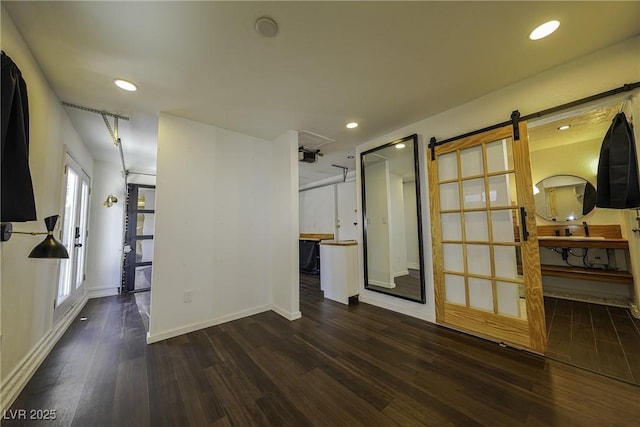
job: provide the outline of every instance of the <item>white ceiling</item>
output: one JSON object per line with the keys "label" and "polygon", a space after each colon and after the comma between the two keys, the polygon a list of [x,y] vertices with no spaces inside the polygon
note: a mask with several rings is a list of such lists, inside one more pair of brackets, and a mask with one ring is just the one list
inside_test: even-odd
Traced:
{"label": "white ceiling", "polygon": [[[355,168],[355,161],[347,159],[360,143],[468,101],[568,61],[640,34],[640,2],[155,2],[3,2],[60,100],[132,117],[130,122],[119,121],[128,169],[154,171],[158,113],[164,112],[270,140],[290,129],[304,130],[336,140],[320,148],[325,155],[315,164],[300,164],[300,185],[341,174],[331,163]],[[120,162],[100,115],[68,109],[73,121],[95,157],[107,161]],[[551,36],[535,43],[527,36],[535,26],[550,19],[560,19],[560,29]],[[279,33],[274,38],[263,38],[254,29],[256,19],[270,16],[279,24]],[[112,84],[113,77],[122,77],[139,84],[139,92],[125,93]],[[361,123],[357,129],[347,130],[344,125],[351,120]]]}

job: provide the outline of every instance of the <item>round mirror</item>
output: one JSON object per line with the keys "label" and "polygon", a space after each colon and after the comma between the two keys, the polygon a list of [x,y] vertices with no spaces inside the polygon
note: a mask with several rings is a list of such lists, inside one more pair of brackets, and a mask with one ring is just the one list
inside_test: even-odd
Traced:
{"label": "round mirror", "polygon": [[547,220],[561,222],[572,221],[580,218],[592,211],[595,206],[596,196],[596,189],[590,182],[580,177],[569,175],[557,175],[546,178],[534,185],[534,195],[536,210],[536,214]]}

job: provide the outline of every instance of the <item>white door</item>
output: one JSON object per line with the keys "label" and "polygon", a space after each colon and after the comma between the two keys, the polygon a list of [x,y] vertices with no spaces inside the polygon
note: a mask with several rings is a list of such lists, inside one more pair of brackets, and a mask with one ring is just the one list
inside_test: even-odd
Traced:
{"label": "white door", "polygon": [[63,259],[60,263],[57,294],[55,299],[54,322],[72,307],[84,290],[88,228],[88,220],[90,185],[90,178],[70,156],[66,154],[64,197],[64,209],[62,217],[60,240],[67,249],[70,259]]}
{"label": "white door", "polygon": [[355,180],[350,182],[341,183],[336,185],[337,193],[337,222],[336,227],[338,231],[338,235],[336,238],[340,240],[357,240],[357,226],[358,218],[356,204],[356,184]]}

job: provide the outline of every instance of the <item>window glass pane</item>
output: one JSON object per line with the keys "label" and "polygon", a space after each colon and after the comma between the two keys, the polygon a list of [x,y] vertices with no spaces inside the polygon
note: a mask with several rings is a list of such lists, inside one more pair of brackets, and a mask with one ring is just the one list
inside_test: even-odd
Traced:
{"label": "window glass pane", "polygon": [[457,162],[456,152],[452,152],[438,156],[438,170],[439,180],[442,181],[454,179],[458,179]]}
{"label": "window glass pane", "polygon": [[472,307],[490,311],[493,311],[493,294],[491,281],[486,279],[469,278],[469,305]]}
{"label": "window glass pane", "polygon": [[443,248],[444,268],[446,271],[459,272],[464,272],[463,257],[463,251],[462,244],[443,244]]}
{"label": "window glass pane", "polygon": [[474,179],[462,182],[463,192],[464,209],[483,208],[486,206],[486,199],[484,183],[484,179]]}
{"label": "window glass pane", "polygon": [[441,214],[442,240],[453,240],[462,241],[462,234],[460,217],[460,213],[445,213],[447,214]]}
{"label": "window glass pane", "polygon": [[488,233],[487,214],[485,210],[481,212],[468,212],[464,214],[465,220],[465,236],[467,241],[488,241]]}
{"label": "window glass pane", "polygon": [[486,146],[487,160],[487,169],[489,173],[507,170],[514,170],[513,161],[512,141],[510,137],[506,139],[500,140],[489,143]]}
{"label": "window glass pane", "polygon": [[148,288],[151,286],[151,282],[152,266],[139,266],[135,268],[135,290]]}
{"label": "window glass pane", "polygon": [[497,281],[496,285],[498,308],[498,313],[501,314],[517,317],[522,317],[523,312],[526,312],[524,301],[524,298],[519,298],[519,284],[515,283],[503,282]]}
{"label": "window glass pane", "polygon": [[494,242],[504,242],[511,243],[516,241],[515,238],[516,230],[518,226],[518,216],[516,210],[501,210],[499,211],[491,211],[491,215],[493,239]]}
{"label": "window glass pane", "polygon": [[490,203],[491,207],[507,207],[514,206],[517,202],[515,179],[515,174],[514,173],[489,177],[489,181]]}
{"label": "window glass pane", "polygon": [[467,269],[468,273],[489,276],[491,276],[491,272],[490,253],[488,245],[482,245],[470,244],[466,246],[467,252]]}
{"label": "window glass pane", "polygon": [[445,283],[445,297],[446,301],[464,305],[466,305],[465,289],[464,282],[464,277],[462,276],[447,274],[444,275]]}
{"label": "window glass pane", "polygon": [[444,184],[439,185],[440,193],[440,210],[460,210],[459,190],[457,181],[452,183]]}
{"label": "window glass pane", "polygon": [[496,277],[511,279],[519,279],[520,275],[518,273],[520,269],[521,272],[521,260],[519,255],[520,247],[514,246],[496,246],[493,247],[494,252],[495,268]]}
{"label": "window glass pane", "polygon": [[462,177],[475,176],[484,174],[484,170],[482,154],[482,149],[481,145],[476,147],[469,148],[461,151],[461,161]]}
{"label": "window glass pane", "polygon": [[137,214],[136,235],[140,236],[143,235],[148,236],[154,234],[155,214],[151,213],[146,213],[142,214]]}
{"label": "window glass pane", "polygon": [[142,188],[142,187],[138,189],[138,200],[137,209],[142,210],[155,210],[155,189],[151,188]]}

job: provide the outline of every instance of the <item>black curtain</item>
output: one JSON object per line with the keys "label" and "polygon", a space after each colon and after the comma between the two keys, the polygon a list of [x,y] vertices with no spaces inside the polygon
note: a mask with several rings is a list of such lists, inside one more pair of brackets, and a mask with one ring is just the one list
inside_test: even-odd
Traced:
{"label": "black curtain", "polygon": [[2,52],[1,59],[1,144],[0,161],[1,165],[0,214],[2,222],[19,222],[36,220],[36,209],[31,176],[29,166],[29,118],[27,92],[26,84],[19,69],[9,56]]}
{"label": "black curtain", "polygon": [[624,113],[620,112],[613,118],[612,123],[605,136],[601,149],[598,169],[596,206],[603,208],[623,209],[640,207],[640,191],[638,166],[635,141],[632,127],[628,122]]}

